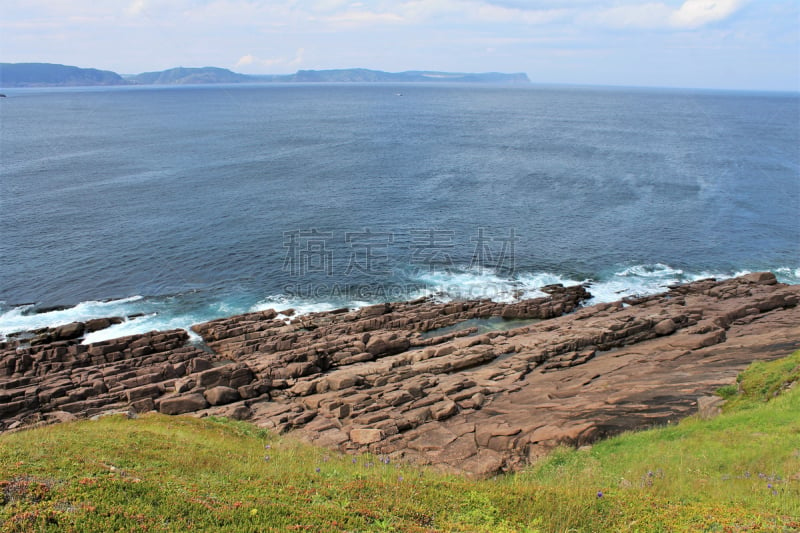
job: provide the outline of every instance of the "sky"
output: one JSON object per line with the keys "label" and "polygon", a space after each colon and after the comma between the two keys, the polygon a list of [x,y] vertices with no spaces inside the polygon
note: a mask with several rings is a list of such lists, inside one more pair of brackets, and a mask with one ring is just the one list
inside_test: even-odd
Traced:
{"label": "sky", "polygon": [[415,0],[400,1],[294,0],[2,0],[0,7],[0,62],[49,62],[104,69],[127,75],[176,67],[216,66],[251,74],[288,74],[300,69],[367,68],[395,72],[410,70],[432,70],[452,72],[525,72],[534,83],[680,87],[800,91],[800,1],[794,0],[659,0],[639,2],[628,0]]}

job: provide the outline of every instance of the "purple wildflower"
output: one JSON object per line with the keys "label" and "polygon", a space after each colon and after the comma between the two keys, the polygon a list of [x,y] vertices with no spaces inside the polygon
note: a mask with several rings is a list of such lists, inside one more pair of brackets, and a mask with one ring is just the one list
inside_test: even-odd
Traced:
{"label": "purple wildflower", "polygon": [[314,470],[318,473],[322,470],[320,469],[322,468],[318,467]]}
{"label": "purple wildflower", "polygon": [[597,498],[603,498],[604,495],[602,491],[598,491],[597,494]]}

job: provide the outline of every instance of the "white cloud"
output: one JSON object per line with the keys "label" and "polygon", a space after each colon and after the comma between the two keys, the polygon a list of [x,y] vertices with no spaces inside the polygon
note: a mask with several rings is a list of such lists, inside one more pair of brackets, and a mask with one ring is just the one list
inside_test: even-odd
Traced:
{"label": "white cloud", "polygon": [[618,28],[663,29],[683,29],[696,28],[726,19],[741,8],[745,4],[745,0],[686,0],[677,9],[662,2],[653,2],[641,4],[623,4],[597,10],[587,10],[578,18],[585,25],[597,25]]}
{"label": "white cloud", "polygon": [[327,17],[323,20],[337,25],[356,26],[368,26],[376,24],[395,23],[402,23],[407,20],[400,14],[389,12],[378,12],[353,9]]}
{"label": "white cloud", "polygon": [[304,61],[305,49],[303,48],[298,48],[296,52],[295,57],[289,64],[291,66],[300,66],[303,62]]}
{"label": "white cloud", "polygon": [[243,56],[236,62],[235,67],[239,67],[251,65],[255,62],[260,62],[260,60],[251,54],[248,54]]}
{"label": "white cloud", "polygon": [[672,9],[662,3],[647,3],[645,4],[629,4],[617,6],[595,12],[588,12],[579,17],[584,24],[594,26],[606,26],[614,28],[656,28],[665,26],[672,13]]}
{"label": "white cloud", "polygon": [[743,6],[744,0],[686,0],[682,6],[672,14],[670,21],[673,25],[679,27],[694,28],[710,23],[726,19]]}
{"label": "white cloud", "polygon": [[301,47],[296,50],[293,57],[286,57],[286,56],[270,58],[261,58],[251,54],[247,54],[239,58],[233,68],[240,68],[252,72],[261,72],[263,68],[272,69],[277,69],[282,67],[289,68],[298,68],[304,63],[305,49]]}
{"label": "white cloud", "polygon": [[145,9],[145,0],[135,0],[129,4],[125,11],[128,15],[135,16],[139,15],[143,13]]}

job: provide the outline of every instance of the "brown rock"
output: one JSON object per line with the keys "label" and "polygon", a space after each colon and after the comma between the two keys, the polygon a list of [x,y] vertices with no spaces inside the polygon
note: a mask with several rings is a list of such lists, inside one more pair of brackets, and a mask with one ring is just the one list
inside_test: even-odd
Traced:
{"label": "brown rock", "polygon": [[670,317],[659,322],[655,325],[654,330],[657,335],[663,336],[672,334],[678,327]]}
{"label": "brown rock", "polygon": [[155,404],[152,398],[145,398],[132,402],[130,408],[135,413],[144,413],[155,410]]}
{"label": "brown rock", "polygon": [[459,468],[474,477],[479,478],[486,478],[497,474],[501,472],[504,465],[504,459],[502,454],[488,449],[481,449],[477,454],[465,460],[459,464]]}
{"label": "brown rock", "polygon": [[73,414],[68,412],[62,411],[53,411],[45,414],[44,417],[46,421],[51,422],[59,422],[57,423],[71,422],[77,420],[77,417]]}
{"label": "brown rock", "polygon": [[85,332],[88,333],[94,332],[109,327],[114,324],[118,324],[123,322],[125,320],[121,317],[112,317],[110,318],[106,318],[90,319],[85,322]]}
{"label": "brown rock", "polygon": [[205,399],[212,405],[221,405],[235,402],[239,400],[240,396],[237,390],[226,386],[217,386],[205,391],[204,394]]}
{"label": "brown rock", "polygon": [[443,450],[447,446],[458,438],[458,435],[446,428],[439,426],[434,426],[421,433],[414,439],[409,442],[409,448],[421,451]]}
{"label": "brown rock", "polygon": [[151,398],[151,399],[159,397],[164,391],[163,384],[157,383],[155,384],[150,384],[130,389],[126,393],[127,401],[130,403],[143,398]]}
{"label": "brown rock", "polygon": [[366,351],[374,356],[381,356],[390,355],[406,351],[410,346],[410,342],[407,338],[399,337],[394,334],[371,337],[366,346]]}
{"label": "brown rock", "polygon": [[327,386],[329,390],[336,391],[354,387],[363,382],[363,378],[356,374],[347,374],[340,371],[329,376],[326,380]]}
{"label": "brown rock", "polygon": [[252,417],[252,412],[250,408],[245,405],[239,404],[228,405],[213,410],[210,414],[214,416],[229,418],[235,420],[246,420]]}
{"label": "brown rock", "polygon": [[383,430],[379,429],[362,428],[351,429],[349,436],[350,440],[356,444],[365,445],[377,442],[384,438]]}
{"label": "brown rock", "polygon": [[230,386],[231,369],[229,364],[221,367],[213,368],[201,372],[195,375],[196,386],[208,388],[219,386]]}
{"label": "brown rock", "polygon": [[697,399],[698,415],[703,419],[710,419],[719,415],[722,411],[721,407],[725,403],[724,399],[718,396],[702,396]]}
{"label": "brown rock", "polygon": [[85,326],[80,322],[74,322],[72,323],[57,327],[52,329],[51,337],[54,341],[73,339],[83,335]]}
{"label": "brown rock", "polygon": [[209,406],[203,394],[197,393],[189,394],[166,399],[162,399],[159,405],[159,412],[170,415],[175,415],[187,413],[204,409]]}
{"label": "brown rock", "polygon": [[189,361],[188,366],[188,373],[194,373],[201,372],[213,368],[213,363],[205,357],[194,357]]}
{"label": "brown rock", "polygon": [[773,285],[777,283],[777,280],[775,276],[772,272],[757,272],[749,274],[743,276],[739,279],[746,282],[760,284],[769,285]]}
{"label": "brown rock", "polygon": [[443,420],[453,416],[458,413],[458,407],[454,401],[448,400],[431,406],[431,415],[434,420]]}
{"label": "brown rock", "polygon": [[229,386],[233,388],[237,388],[251,383],[255,377],[251,369],[245,365],[241,365],[231,371]]}
{"label": "brown rock", "polygon": [[195,378],[188,377],[176,380],[174,384],[174,389],[176,393],[182,393],[187,392],[195,387]]}

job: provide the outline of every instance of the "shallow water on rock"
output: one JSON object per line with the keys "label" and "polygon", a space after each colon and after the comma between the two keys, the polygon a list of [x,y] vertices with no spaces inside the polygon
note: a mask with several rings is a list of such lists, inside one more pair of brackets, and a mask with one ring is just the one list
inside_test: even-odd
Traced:
{"label": "shallow water on rock", "polygon": [[505,319],[501,317],[484,318],[471,319],[449,326],[428,331],[421,334],[421,338],[426,339],[458,332],[472,328],[477,328],[477,331],[465,336],[474,336],[479,335],[493,331],[505,331],[534,324],[541,321],[541,319]]}

